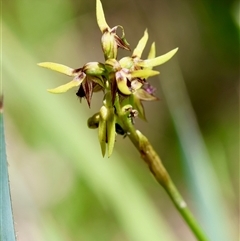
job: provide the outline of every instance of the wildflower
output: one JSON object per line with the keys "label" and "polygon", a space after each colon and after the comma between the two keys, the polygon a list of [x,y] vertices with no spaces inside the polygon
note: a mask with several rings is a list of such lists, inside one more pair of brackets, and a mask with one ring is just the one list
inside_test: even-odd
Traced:
{"label": "wildflower", "polygon": [[101,90],[105,87],[104,86],[103,80],[101,76],[104,74],[105,70],[104,65],[100,63],[96,62],[92,62],[85,64],[82,68],[74,69],[71,68],[60,64],[49,62],[38,63],[39,66],[51,69],[58,72],[65,74],[69,76],[74,77],[74,79],[66,84],[65,84],[53,89],[48,89],[48,92],[56,94],[63,93],[67,91],[72,88],[80,86],[76,94],[80,99],[81,101],[81,98],[85,97],[90,108],[91,102],[91,100],[93,92],[96,92]]}
{"label": "wildflower", "polygon": [[[39,63],[38,65],[67,75],[73,78],[72,81],[53,89],[47,89],[52,93],[63,93],[73,88],[78,88],[76,94],[81,99],[85,97],[90,108],[93,93],[102,90],[104,94],[103,103],[98,113],[88,119],[88,127],[93,129],[98,128],[98,137],[103,157],[107,151],[109,156],[112,154],[115,142],[116,133],[126,136],[126,131],[123,127],[123,122],[119,119],[125,114],[129,119],[131,124],[135,124],[133,119],[138,115],[141,119],[146,119],[142,101],[153,101],[159,99],[154,95],[155,89],[148,81],[148,77],[158,75],[160,71],[152,70],[153,67],[160,65],[170,60],[177,51],[177,48],[163,55],[156,57],[155,43],[152,44],[147,59],[142,59],[142,53],[148,40],[148,33],[146,29],[143,36],[139,41],[131,56],[126,56],[117,61],[117,52],[119,47],[130,51],[129,45],[126,40],[124,30],[122,26],[118,25],[112,28],[109,27],[106,21],[100,0],[96,0],[96,10],[97,22],[102,34],[101,43],[103,52],[105,59],[105,63],[94,62],[86,63],[83,67],[75,69],[60,64],[49,62]],[[122,34],[121,38],[117,35],[117,31],[120,27]],[[116,112],[117,106],[122,115]]]}

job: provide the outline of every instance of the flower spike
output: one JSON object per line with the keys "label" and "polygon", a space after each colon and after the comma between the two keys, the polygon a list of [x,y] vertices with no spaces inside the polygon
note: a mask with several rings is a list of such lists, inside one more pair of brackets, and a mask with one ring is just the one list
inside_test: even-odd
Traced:
{"label": "flower spike", "polygon": [[98,113],[88,119],[87,123],[89,128],[94,129],[98,128],[98,137],[103,157],[108,151],[108,157],[112,154],[115,143],[116,133],[126,136],[128,133],[120,119],[121,115],[117,112],[121,109],[129,120],[131,124],[134,124],[134,117],[139,117],[146,120],[144,108],[142,101],[154,101],[159,99],[154,95],[155,89],[147,80],[148,78],[159,74],[159,71],[152,70],[153,67],[160,65],[171,59],[178,49],[177,48],[163,55],[156,57],[156,50],[154,41],[152,44],[147,59],[142,59],[142,54],[149,38],[147,28],[144,32],[136,47],[133,51],[132,55],[123,57],[119,60],[117,59],[118,49],[120,48],[131,51],[129,45],[126,39],[124,29],[120,24],[110,28],[106,21],[101,0],[96,0],[96,13],[97,23],[102,34],[101,42],[105,63],[95,62],[89,62],[79,68],[74,69],[64,65],[56,63],[48,62],[39,63],[38,65],[66,75],[72,77],[72,81],[53,89],[47,89],[48,92],[56,94],[63,93],[73,88],[77,87],[76,94],[80,99],[85,98],[90,109],[93,94],[99,91],[103,91],[104,95],[103,99],[103,103]]}

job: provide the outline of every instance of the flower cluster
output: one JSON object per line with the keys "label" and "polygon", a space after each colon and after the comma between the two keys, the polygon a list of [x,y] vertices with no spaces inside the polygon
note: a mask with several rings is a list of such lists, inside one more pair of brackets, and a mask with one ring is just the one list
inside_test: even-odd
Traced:
{"label": "flower cluster", "polygon": [[[151,69],[154,67],[162,64],[171,59],[178,49],[177,48],[159,57],[155,57],[155,43],[151,45],[150,51],[147,59],[142,59],[141,56],[148,39],[148,34],[146,29],[144,34],[133,51],[132,55],[118,60],[117,55],[118,47],[130,51],[129,45],[125,37],[124,29],[120,25],[110,28],[106,22],[101,2],[97,0],[96,7],[97,23],[102,33],[101,44],[105,59],[105,63],[93,62],[89,62],[82,67],[77,69],[73,69],[64,65],[50,62],[39,63],[38,65],[67,75],[73,77],[72,81],[53,89],[47,89],[52,93],[62,93],[68,91],[69,89],[78,87],[76,94],[80,99],[85,98],[90,108],[93,93],[99,91],[103,91],[104,95],[103,104],[99,112],[93,115],[88,121],[89,128],[98,128],[99,141],[101,146],[103,157],[106,151],[106,145],[108,150],[108,157],[112,154],[115,141],[115,137],[116,133],[125,135],[126,132],[120,123],[116,109],[116,100],[119,103],[124,113],[128,116],[130,120],[138,114],[141,119],[146,119],[143,106],[141,101],[152,101],[158,99],[154,94],[155,88],[150,85],[146,80],[150,77],[159,74],[159,72]],[[122,37],[116,34],[119,27],[122,31]]]}

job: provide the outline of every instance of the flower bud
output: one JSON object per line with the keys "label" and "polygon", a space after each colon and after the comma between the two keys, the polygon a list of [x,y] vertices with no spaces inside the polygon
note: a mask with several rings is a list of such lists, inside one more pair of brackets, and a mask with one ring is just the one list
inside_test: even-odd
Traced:
{"label": "flower bud", "polygon": [[115,40],[115,35],[112,33],[108,31],[107,31],[103,33],[101,41],[103,51],[105,59],[115,59],[117,56],[117,47],[118,49],[117,42]]}
{"label": "flower bud", "polygon": [[90,75],[96,76],[100,76],[105,74],[105,65],[101,63],[97,62],[90,62],[86,64],[83,67],[82,71],[87,74]]}
{"label": "flower bud", "polygon": [[119,62],[115,59],[107,59],[105,63],[105,67],[106,69],[109,73],[114,72],[116,72],[121,69],[121,66]]}
{"label": "flower bud", "polygon": [[94,129],[98,128],[99,124],[99,121],[100,117],[99,113],[94,114],[92,117],[89,118],[87,122],[88,126],[90,129]]}
{"label": "flower bud", "polygon": [[130,69],[134,66],[134,62],[132,58],[130,57],[126,57],[122,58],[119,62],[122,68],[125,68]]}

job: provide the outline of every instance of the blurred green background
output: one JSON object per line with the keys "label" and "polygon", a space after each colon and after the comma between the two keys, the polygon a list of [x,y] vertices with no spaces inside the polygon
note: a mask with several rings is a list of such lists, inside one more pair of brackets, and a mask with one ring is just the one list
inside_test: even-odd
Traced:
{"label": "blurred green background", "polygon": [[[95,0],[40,0],[13,0],[2,2],[2,75],[5,103],[5,127],[14,216],[18,239],[22,241],[68,241],[72,240],[87,241],[152,241],[159,240],[174,241],[183,240],[190,241],[195,239],[174,207],[166,193],[154,180],[137,152],[129,140],[118,136],[114,152],[111,158],[102,158],[96,131],[87,128],[86,120],[100,109],[102,98],[102,93],[94,95],[91,110],[84,99],[80,105],[74,91],[61,95],[51,95],[45,91],[71,80],[67,77],[38,67],[35,63],[47,61],[61,63],[74,68],[80,67],[90,61],[104,61],[100,45],[101,33],[96,24],[95,9]],[[239,78],[239,1],[222,1],[204,0],[200,1],[132,0],[120,0],[112,1],[102,0],[107,21],[110,26],[120,25],[124,26],[127,39],[133,50],[147,27],[150,37],[148,47],[155,40],[158,56],[178,46],[178,54],[170,61],[158,68],[162,75],[149,80],[157,89],[159,101],[145,104],[148,123],[137,118],[135,126],[149,138],[180,191],[211,240],[216,241],[237,240],[238,230],[239,132],[238,108]],[[119,51],[119,57],[131,54],[125,51]]]}

